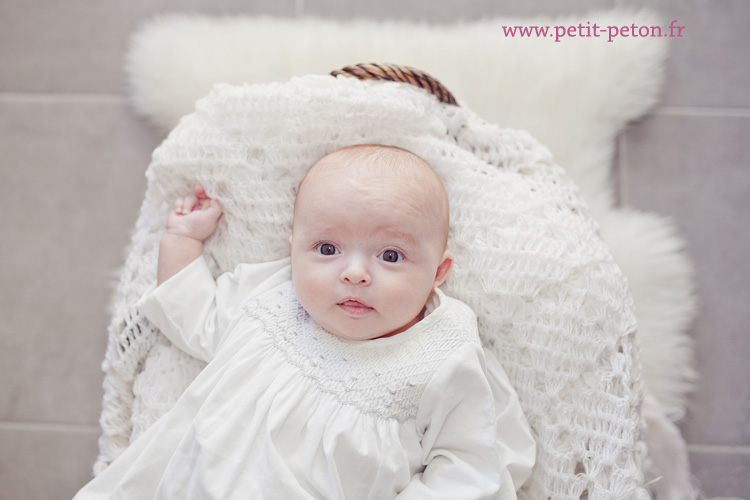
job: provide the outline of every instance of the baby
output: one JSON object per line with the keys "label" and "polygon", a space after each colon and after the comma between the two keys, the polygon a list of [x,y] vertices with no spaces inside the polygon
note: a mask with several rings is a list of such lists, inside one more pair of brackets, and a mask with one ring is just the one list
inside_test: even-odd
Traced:
{"label": "baby", "polygon": [[[439,178],[421,158],[396,147],[366,145],[346,148],[327,155],[311,168],[297,191],[291,239],[291,258],[265,264],[243,264],[214,280],[202,255],[204,241],[215,232],[223,210],[200,186],[193,195],[176,201],[159,248],[157,286],[139,302],[138,307],[177,347],[209,363],[170,411],[128,447],[107,469],[79,492],[76,500],[100,498],[227,499],[511,499],[530,472],[536,449],[515,395],[499,365],[483,354],[473,313],[465,304],[444,295],[438,287],[447,278],[454,258],[447,249],[449,217],[447,196]],[[496,377],[492,388],[486,373]]]}

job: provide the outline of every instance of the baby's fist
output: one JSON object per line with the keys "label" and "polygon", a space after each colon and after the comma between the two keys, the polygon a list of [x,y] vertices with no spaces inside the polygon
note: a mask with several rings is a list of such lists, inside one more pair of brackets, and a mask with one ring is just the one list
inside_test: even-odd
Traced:
{"label": "baby's fist", "polygon": [[166,229],[167,233],[189,237],[203,242],[215,232],[223,209],[218,201],[207,196],[202,186],[195,186],[195,194],[176,199],[174,204],[174,208],[168,216]]}

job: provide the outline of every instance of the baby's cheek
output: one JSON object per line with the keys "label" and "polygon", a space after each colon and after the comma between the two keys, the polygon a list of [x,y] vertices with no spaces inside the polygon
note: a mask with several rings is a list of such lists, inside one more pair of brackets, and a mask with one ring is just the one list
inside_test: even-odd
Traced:
{"label": "baby's cheek", "polygon": [[409,305],[410,313],[417,314],[421,313],[432,291],[432,283],[424,280],[415,280],[412,283],[403,293],[403,301],[405,305]]}
{"label": "baby's cheek", "polygon": [[295,291],[299,300],[302,305],[311,315],[315,314],[321,302],[325,301],[325,288],[321,277],[311,269],[305,269],[293,274],[293,280]]}

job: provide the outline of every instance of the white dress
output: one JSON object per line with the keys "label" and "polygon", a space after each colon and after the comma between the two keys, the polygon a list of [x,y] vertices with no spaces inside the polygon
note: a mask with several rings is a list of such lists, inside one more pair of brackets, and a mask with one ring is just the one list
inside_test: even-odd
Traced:
{"label": "white dress", "polygon": [[[515,499],[515,490],[529,475],[536,449],[514,392],[498,363],[485,357],[479,341],[474,313],[464,304],[437,291],[430,297],[425,318],[407,331],[391,337],[366,341],[345,341],[330,334],[314,323],[295,299],[288,259],[264,264],[244,264],[215,281],[203,257],[198,259],[140,300],[138,307],[176,346],[209,363],[180,398],[176,405],[133,443],[108,468],[77,493],[75,500],[100,499],[350,499],[355,500],[428,499]],[[494,380],[491,389],[486,373]]]}

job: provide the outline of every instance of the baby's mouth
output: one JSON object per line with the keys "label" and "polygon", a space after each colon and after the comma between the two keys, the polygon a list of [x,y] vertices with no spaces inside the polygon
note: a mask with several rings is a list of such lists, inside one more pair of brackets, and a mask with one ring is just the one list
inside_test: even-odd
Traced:
{"label": "baby's mouth", "polygon": [[340,307],[346,312],[350,314],[355,316],[359,316],[364,315],[374,310],[373,308],[369,306],[365,303],[355,298],[348,298],[336,304]]}

